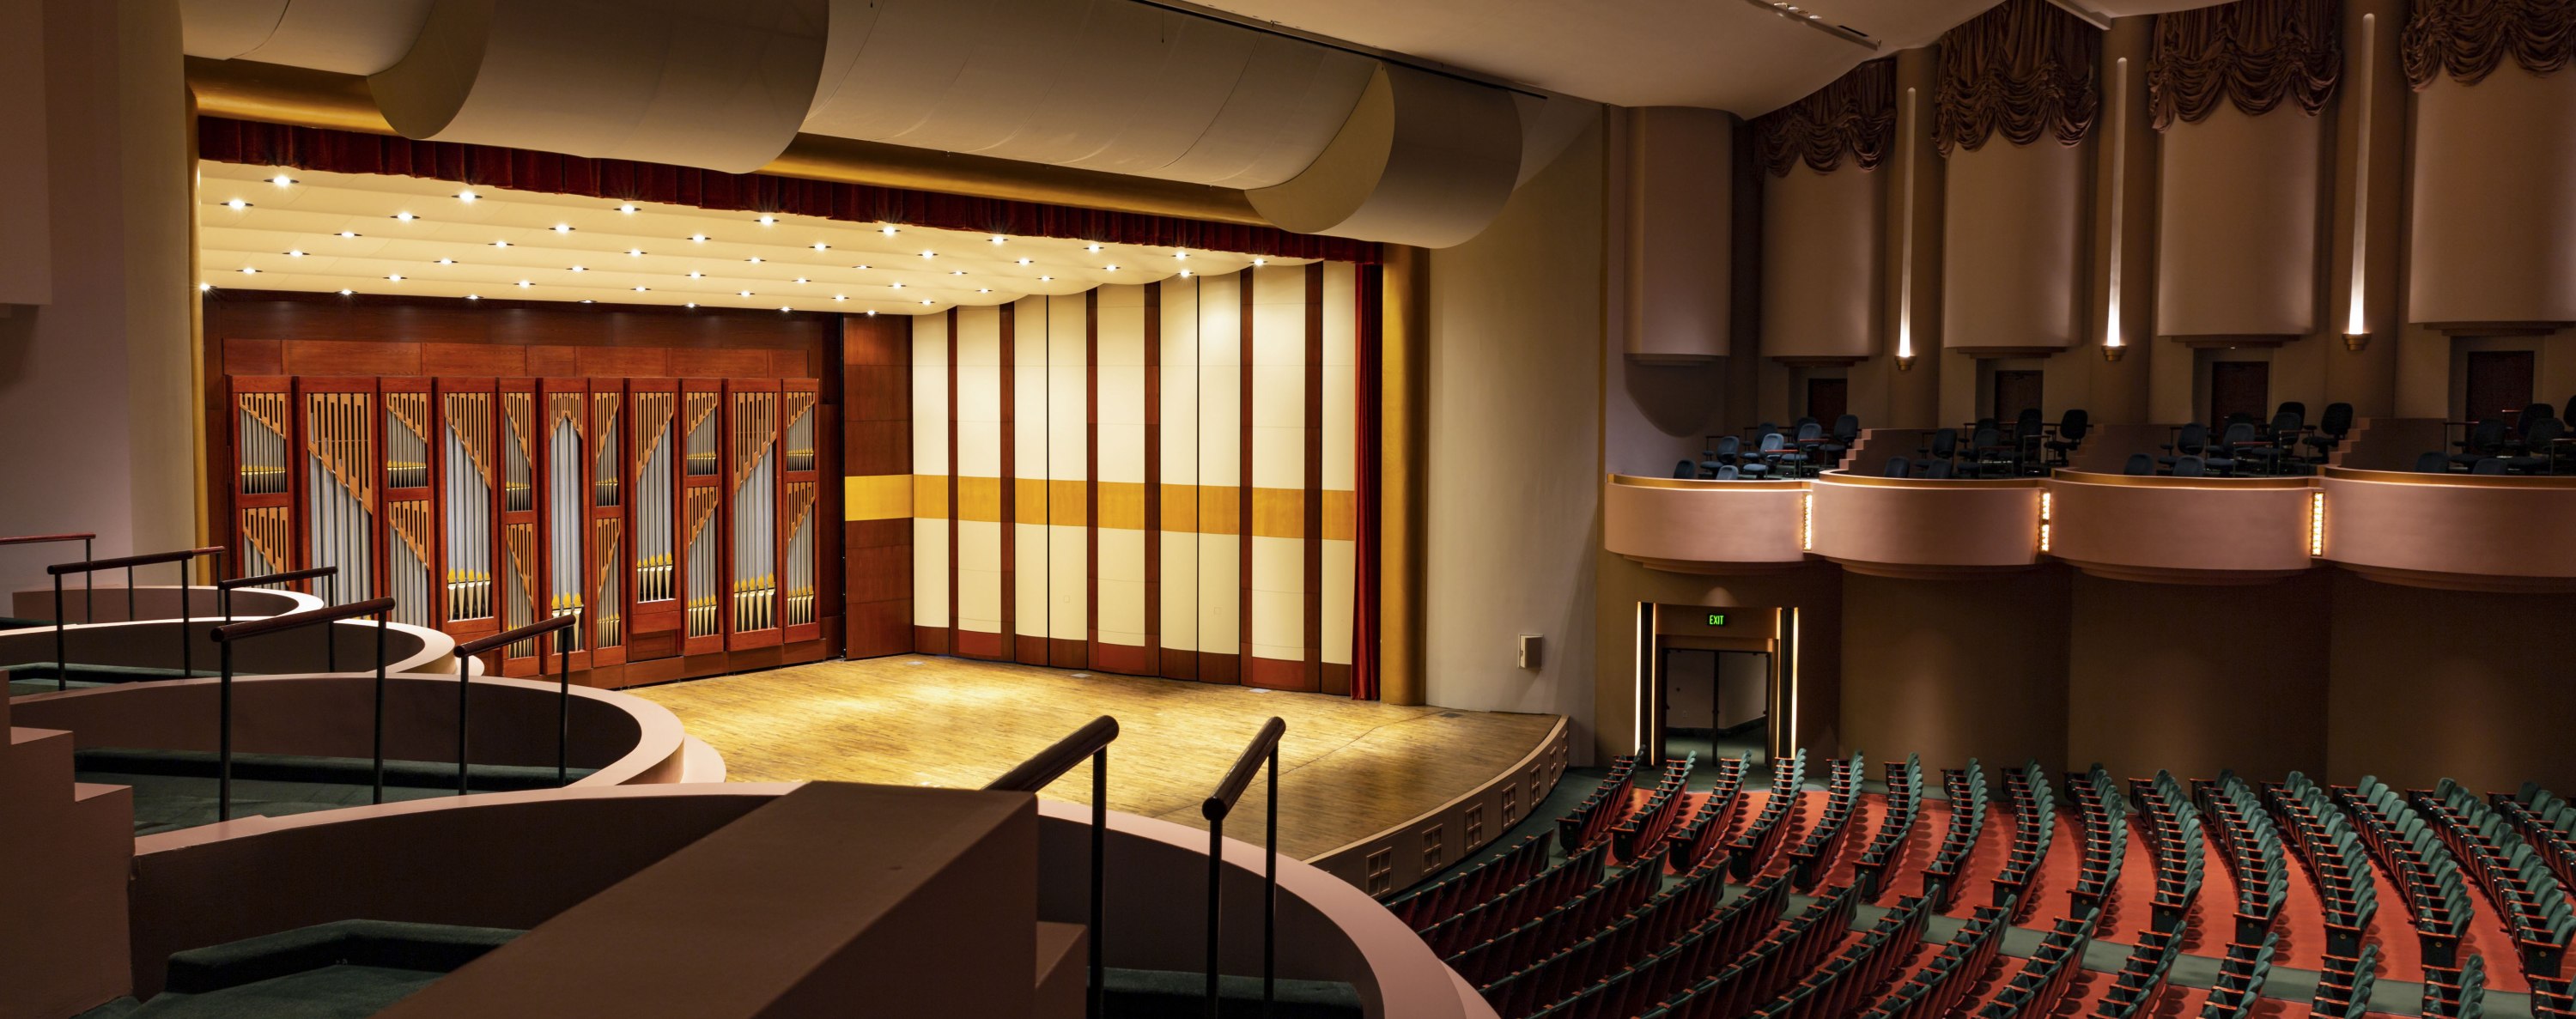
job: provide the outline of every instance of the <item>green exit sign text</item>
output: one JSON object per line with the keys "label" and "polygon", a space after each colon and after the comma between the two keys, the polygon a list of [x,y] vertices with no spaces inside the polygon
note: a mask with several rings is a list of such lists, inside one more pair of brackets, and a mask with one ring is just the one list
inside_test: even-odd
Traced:
{"label": "green exit sign text", "polygon": [[1727,625],[1727,615],[1718,613],[1711,613],[1706,616],[1706,625],[1713,627],[1722,627]]}

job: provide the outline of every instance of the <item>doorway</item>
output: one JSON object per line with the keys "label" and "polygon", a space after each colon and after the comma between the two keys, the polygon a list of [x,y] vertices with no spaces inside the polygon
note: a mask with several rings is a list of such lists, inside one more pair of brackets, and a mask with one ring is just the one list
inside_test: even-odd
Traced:
{"label": "doorway", "polygon": [[2044,372],[2039,370],[1995,370],[1992,380],[1992,415],[1997,421],[2009,424],[2017,420],[2026,411],[2038,411],[2043,407]]}
{"label": "doorway", "polygon": [[1766,727],[1770,708],[1771,666],[1769,653],[1668,646],[1660,650],[1665,753],[1673,757],[1695,752],[1703,762],[1721,756],[1745,756],[1749,765],[1767,764]]}
{"label": "doorway", "polygon": [[2534,389],[2535,357],[2531,350],[2517,351],[2473,351],[2466,354],[2465,402],[2463,419],[2472,422],[2492,419],[2503,420],[2506,412],[2519,412],[2531,403]]}
{"label": "doorway", "polygon": [[1847,378],[1811,378],[1806,381],[1806,394],[1805,415],[1813,418],[1830,430],[1835,422],[1848,411],[1848,395]]}
{"label": "doorway", "polygon": [[2220,361],[2210,365],[2210,413],[2206,423],[2213,429],[2222,429],[2235,415],[2242,414],[2247,420],[2260,424],[2267,420],[2269,363],[2261,361]]}

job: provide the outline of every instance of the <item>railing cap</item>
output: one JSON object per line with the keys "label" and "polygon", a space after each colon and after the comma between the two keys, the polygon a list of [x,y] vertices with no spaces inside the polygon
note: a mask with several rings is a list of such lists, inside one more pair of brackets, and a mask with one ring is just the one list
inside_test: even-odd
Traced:
{"label": "railing cap", "polygon": [[575,625],[580,620],[579,612],[553,616],[548,619],[458,645],[453,653],[460,658],[469,657],[550,632]]}
{"label": "railing cap", "polygon": [[272,583],[280,583],[336,575],[339,568],[335,565],[218,581],[214,586],[220,590],[229,590]]}
{"label": "railing cap", "polygon": [[56,576],[121,568],[183,561],[210,554],[223,554],[229,551],[228,547],[215,546],[174,551],[50,565],[46,568],[48,573]]}
{"label": "railing cap", "polygon": [[389,596],[337,606],[330,606],[279,616],[228,624],[211,630],[212,638],[219,642],[228,642],[320,624],[388,612],[395,606],[395,600]]}
{"label": "railing cap", "polygon": [[1104,715],[1095,718],[986,785],[985,791],[1037,792],[1086,759],[1106,748],[1119,735],[1119,725],[1115,717]]}
{"label": "railing cap", "polygon": [[1226,817],[1274,749],[1286,730],[1284,720],[1274,716],[1266,721],[1215,790],[1202,804],[1202,816],[1209,821],[1221,821]]}

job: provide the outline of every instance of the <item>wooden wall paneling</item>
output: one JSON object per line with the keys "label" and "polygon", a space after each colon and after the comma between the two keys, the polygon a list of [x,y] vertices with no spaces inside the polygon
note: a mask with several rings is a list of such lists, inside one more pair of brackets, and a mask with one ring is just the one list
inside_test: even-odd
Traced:
{"label": "wooden wall paneling", "polygon": [[1139,537],[1142,548],[1142,569],[1141,573],[1144,674],[1151,675],[1161,672],[1163,648],[1161,636],[1162,604],[1162,428],[1161,331],[1163,286],[1149,284],[1141,289],[1139,357],[1142,392],[1139,404],[1143,414],[1142,435],[1142,488],[1139,494],[1143,514]]}
{"label": "wooden wall paneling", "polygon": [[[836,477],[828,487],[848,489],[852,500],[844,514],[832,517],[845,541],[846,573],[838,580],[846,607],[846,652],[851,658],[900,653],[916,649],[914,488],[915,478],[913,318],[845,318],[838,369],[824,384],[828,396],[836,377],[841,393],[838,406],[846,423],[839,433],[846,484]],[[825,491],[827,501],[837,500],[838,491]],[[943,574],[938,597],[945,601]]]}
{"label": "wooden wall paneling", "polygon": [[468,376],[509,377],[529,374],[525,347],[471,343],[423,342],[420,346],[420,370],[425,374],[437,376]]}
{"label": "wooden wall paneling", "polygon": [[1302,440],[1300,615],[1305,689],[1324,689],[1322,605],[1323,601],[1323,513],[1324,509],[1323,420],[1325,395],[1325,263],[1305,265],[1302,282],[1304,302]]}
{"label": "wooden wall paneling", "polygon": [[1254,684],[1256,651],[1254,624],[1255,602],[1257,479],[1256,414],[1263,407],[1255,378],[1258,353],[1255,304],[1258,298],[1254,272],[1247,270],[1234,275],[1240,316],[1229,314],[1237,322],[1237,392],[1236,438],[1238,488],[1235,501],[1238,564],[1236,594],[1237,652],[1235,682]]}
{"label": "wooden wall paneling", "polygon": [[631,662],[671,657],[679,654],[685,602],[680,576],[684,528],[682,402],[677,382],[663,379],[636,379],[627,383],[624,444],[626,470],[633,483],[626,499],[628,518],[626,659]]}
{"label": "wooden wall paneling", "polygon": [[1159,398],[1156,459],[1157,489],[1148,500],[1156,515],[1150,538],[1157,554],[1159,675],[1176,679],[1197,679],[1202,536],[1199,532],[1201,433],[1200,297],[1204,277],[1167,280],[1155,287],[1159,303],[1155,379]]}
{"label": "wooden wall paneling", "polygon": [[679,520],[679,591],[685,607],[681,653],[691,657],[724,651],[727,524],[723,514],[725,459],[725,396],[720,379],[689,379],[682,381],[678,432],[681,438],[682,510]]}

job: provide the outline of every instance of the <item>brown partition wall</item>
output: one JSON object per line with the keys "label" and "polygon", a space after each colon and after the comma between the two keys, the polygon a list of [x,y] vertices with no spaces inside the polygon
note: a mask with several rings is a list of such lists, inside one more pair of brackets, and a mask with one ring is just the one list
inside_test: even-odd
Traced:
{"label": "brown partition wall", "polygon": [[[840,359],[839,315],[223,290],[205,295],[209,484],[240,574],[338,564],[340,601],[393,595],[401,620],[470,638],[581,610],[569,665],[580,683],[619,686],[826,658],[841,651],[840,373],[820,370]],[[534,674],[538,648],[523,642],[493,663],[509,675]]]}

